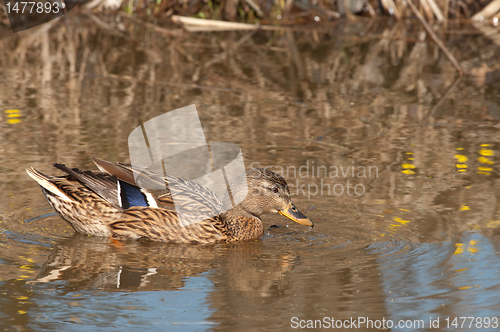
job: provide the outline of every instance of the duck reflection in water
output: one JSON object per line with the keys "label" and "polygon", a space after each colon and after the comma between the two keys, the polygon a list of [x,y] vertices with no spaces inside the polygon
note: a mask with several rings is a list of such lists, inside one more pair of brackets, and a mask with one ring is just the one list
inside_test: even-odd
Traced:
{"label": "duck reflection in water", "polygon": [[234,296],[261,301],[282,297],[288,287],[289,274],[299,258],[288,251],[278,251],[273,247],[267,248],[258,243],[243,243],[196,246],[185,244],[163,244],[147,241],[133,241],[125,247],[103,238],[75,234],[72,238],[59,241],[55,244],[54,249],[34,280],[28,283],[33,284],[60,281],[66,281],[63,287],[70,289],[102,289],[108,291],[139,291],[178,290],[184,287],[187,280],[191,277],[204,275],[212,281],[216,288],[224,292],[228,291]]}

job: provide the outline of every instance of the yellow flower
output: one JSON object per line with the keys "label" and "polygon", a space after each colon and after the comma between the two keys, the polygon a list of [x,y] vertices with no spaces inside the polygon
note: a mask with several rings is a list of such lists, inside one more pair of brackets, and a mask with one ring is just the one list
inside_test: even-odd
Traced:
{"label": "yellow flower", "polygon": [[462,163],[466,163],[464,162],[468,161],[468,157],[464,155],[461,155],[457,154],[456,153],[455,158],[458,161],[456,162]]}
{"label": "yellow flower", "polygon": [[482,156],[478,158],[478,161],[485,164],[494,164],[494,162],[485,157]]}
{"label": "yellow flower", "polygon": [[483,156],[494,156],[494,151],[489,149],[483,149],[485,148],[481,149],[480,149],[479,153]]}
{"label": "yellow flower", "polygon": [[398,217],[394,217],[393,220],[404,225],[405,224],[411,222],[408,220],[403,220],[403,219]]}

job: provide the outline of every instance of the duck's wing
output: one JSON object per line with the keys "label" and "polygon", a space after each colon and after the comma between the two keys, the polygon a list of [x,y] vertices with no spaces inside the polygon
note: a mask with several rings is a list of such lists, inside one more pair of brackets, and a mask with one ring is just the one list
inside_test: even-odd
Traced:
{"label": "duck's wing", "polygon": [[[139,174],[144,175],[140,178],[143,179],[146,184],[151,187],[160,187],[164,186],[164,181],[162,178],[155,174],[146,170],[134,170],[131,166],[126,164],[120,163],[115,164],[101,159],[95,158],[91,158],[100,171],[108,174],[117,176],[117,178],[130,184],[136,186],[140,187],[140,184],[136,183],[136,178]],[[150,181],[152,182],[145,182]]]}
{"label": "duck's wing", "polygon": [[[94,161],[101,171],[111,174],[116,175],[121,186],[121,195],[139,195],[139,192],[146,195],[149,203],[148,207],[144,205],[137,205],[124,210],[121,219],[110,225],[116,238],[127,239],[136,239],[143,238],[157,241],[181,243],[210,243],[222,241],[227,238],[225,224],[220,217],[222,202],[218,196],[207,188],[193,181],[183,179],[173,176],[168,176],[168,180],[164,177],[149,171],[134,169],[129,165],[120,163],[116,164],[93,158]],[[141,175],[141,185],[145,184],[155,188],[165,186],[165,189],[138,188],[135,175]]]}
{"label": "duck's wing", "polygon": [[[117,176],[119,182],[123,181],[135,187],[126,186],[122,183],[122,189],[132,191],[134,187],[145,195],[151,207],[158,207],[173,211],[182,212],[196,211],[205,215],[214,216],[220,214],[222,205],[221,199],[211,190],[193,181],[188,180],[169,175],[168,180],[164,177],[150,171],[141,169],[134,169],[129,165],[121,163],[114,164],[94,157],[93,160],[101,171],[108,174]],[[136,176],[141,175],[140,187],[136,181]],[[165,189],[153,189],[151,188],[163,188]]]}

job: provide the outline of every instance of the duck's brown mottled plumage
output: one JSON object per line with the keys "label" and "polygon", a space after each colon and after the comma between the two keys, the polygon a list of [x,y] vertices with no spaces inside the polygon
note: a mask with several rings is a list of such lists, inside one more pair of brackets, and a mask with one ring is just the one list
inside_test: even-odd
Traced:
{"label": "duck's brown mottled plumage", "polygon": [[[160,190],[140,189],[135,182],[132,168],[123,164],[116,164],[94,159],[101,172],[82,171],[77,169],[70,169],[60,164],[53,165],[69,175],[58,177],[46,175],[32,168],[27,169],[28,174],[39,184],[50,205],[78,232],[91,235],[113,237],[117,239],[146,239],[156,241],[182,243],[201,243],[230,242],[257,239],[263,235],[263,225],[260,216],[269,213],[279,213],[299,223],[312,226],[312,222],[299,212],[291,202],[286,182],[284,178],[266,169],[251,169],[234,181],[247,182],[249,193],[236,191],[232,193],[232,198],[240,203],[232,208],[230,197],[225,196],[222,200],[208,189],[192,181],[174,178],[176,188],[182,188],[181,196],[176,196],[176,206],[168,189]],[[126,182],[149,197],[154,197],[153,206],[132,206],[124,209],[120,196],[119,182]],[[205,211],[214,216],[201,221],[184,224],[179,220],[176,208],[199,211]],[[159,177],[152,177],[152,181],[159,181],[166,183],[166,179]]]}

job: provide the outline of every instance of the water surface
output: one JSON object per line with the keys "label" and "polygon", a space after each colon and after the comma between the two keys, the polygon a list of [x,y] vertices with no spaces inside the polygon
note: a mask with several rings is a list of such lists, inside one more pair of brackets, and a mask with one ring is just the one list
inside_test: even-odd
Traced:
{"label": "water surface", "polygon": [[[178,38],[165,37],[138,26],[126,26],[126,30],[107,30],[92,17],[72,15],[59,20],[48,30],[33,29],[14,35],[3,32],[0,42],[0,128],[0,324],[6,331],[107,331],[143,328],[154,331],[287,330],[310,324],[325,328],[333,320],[371,320],[374,326],[356,326],[360,330],[375,330],[382,319],[393,321],[392,331],[479,330],[479,325],[446,325],[461,316],[474,317],[484,331],[496,330],[494,317],[500,317],[499,247],[500,223],[497,163],[500,119],[499,46],[482,34],[481,28],[468,27],[470,34],[441,34],[467,74],[459,78],[450,62],[417,26],[385,26],[378,22],[341,22],[314,30],[238,33],[233,32],[186,34]],[[79,235],[50,209],[37,184],[26,175],[25,168],[32,166],[43,172],[57,174],[51,165],[57,161],[72,167],[95,169],[89,157],[128,163],[127,137],[134,128],[155,116],[191,104],[197,106],[207,141],[236,143],[241,147],[246,165],[268,167],[286,177],[296,205],[316,223],[313,231],[278,216],[264,216],[265,238],[247,243],[203,246],[136,242],[119,244],[103,239]]]}

